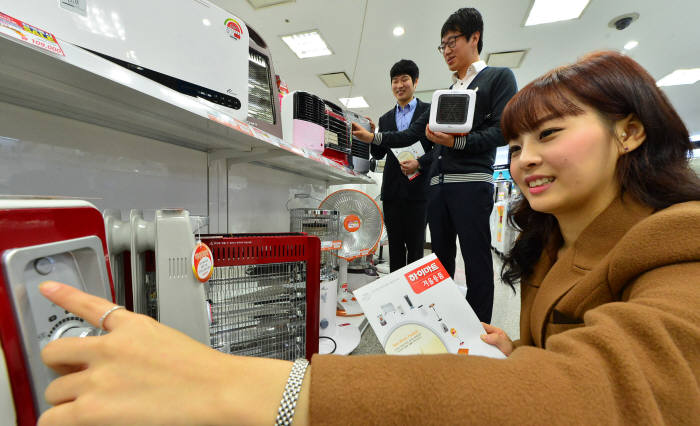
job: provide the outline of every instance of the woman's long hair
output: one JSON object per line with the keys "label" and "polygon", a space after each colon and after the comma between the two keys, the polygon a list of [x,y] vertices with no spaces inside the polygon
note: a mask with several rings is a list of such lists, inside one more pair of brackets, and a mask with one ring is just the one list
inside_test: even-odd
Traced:
{"label": "woman's long hair", "polygon": [[[682,202],[700,199],[700,178],[689,168],[688,155],[692,147],[686,127],[674,108],[649,73],[631,58],[616,52],[604,51],[587,55],[573,64],[552,70],[527,85],[509,101],[502,115],[502,130],[506,141],[514,140],[521,134],[533,131],[546,119],[582,114],[581,104],[590,107],[609,123],[612,137],[612,123],[634,113],[645,127],[646,139],[638,148],[620,157],[616,167],[616,175],[621,185],[622,192],[657,210]],[[529,278],[544,248],[555,242],[550,239],[560,238],[557,220],[553,215],[534,211],[523,196],[514,209],[509,220],[521,233],[512,249],[506,257],[501,273],[503,281],[512,287],[521,279]]]}

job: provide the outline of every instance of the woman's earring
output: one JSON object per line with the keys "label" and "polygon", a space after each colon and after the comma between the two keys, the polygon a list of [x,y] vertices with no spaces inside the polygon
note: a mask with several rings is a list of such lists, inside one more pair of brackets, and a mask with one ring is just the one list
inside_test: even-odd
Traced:
{"label": "woman's earring", "polygon": [[621,135],[621,136],[624,140],[627,136],[626,132],[622,132]]}
{"label": "woman's earring", "polygon": [[624,146],[624,151],[627,152],[629,151],[629,148],[626,146]]}

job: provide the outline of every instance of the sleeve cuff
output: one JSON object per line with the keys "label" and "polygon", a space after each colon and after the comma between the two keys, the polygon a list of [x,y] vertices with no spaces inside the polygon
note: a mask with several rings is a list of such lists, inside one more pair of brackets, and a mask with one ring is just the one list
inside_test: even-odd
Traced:
{"label": "sleeve cuff", "polygon": [[382,137],[382,133],[380,132],[376,132],[378,133],[374,133],[374,135],[373,139],[371,143],[378,146],[381,145]]}
{"label": "sleeve cuff", "polygon": [[463,136],[459,136],[455,137],[455,139],[453,149],[460,150],[464,150],[466,146],[466,144],[467,136],[465,135]]}

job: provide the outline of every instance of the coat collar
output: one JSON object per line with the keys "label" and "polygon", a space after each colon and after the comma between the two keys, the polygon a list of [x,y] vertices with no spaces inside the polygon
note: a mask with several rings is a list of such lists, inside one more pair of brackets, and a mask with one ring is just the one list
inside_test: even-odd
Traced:
{"label": "coat collar", "polygon": [[[652,213],[652,209],[639,203],[628,196],[615,199],[592,223],[587,226],[572,246],[557,259],[556,254],[558,246],[551,246],[544,250],[533,272],[531,282],[534,287],[539,287],[533,301],[529,315],[530,327],[534,342],[538,346],[542,346],[545,327],[551,312],[561,298],[573,288],[593,269],[605,258],[631,227]],[[561,239],[557,238],[557,245],[561,244]]]}

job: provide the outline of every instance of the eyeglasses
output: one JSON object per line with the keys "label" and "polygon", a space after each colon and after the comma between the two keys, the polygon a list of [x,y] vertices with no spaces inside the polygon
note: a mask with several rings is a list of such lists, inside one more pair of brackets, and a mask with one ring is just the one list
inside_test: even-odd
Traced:
{"label": "eyeglasses", "polygon": [[437,48],[438,51],[442,54],[443,54],[447,46],[451,49],[454,49],[456,45],[456,40],[460,37],[465,35],[463,34],[460,34],[449,37],[448,37],[446,42],[440,44]]}

